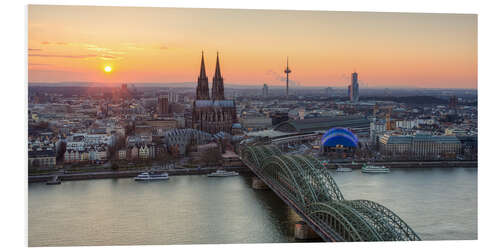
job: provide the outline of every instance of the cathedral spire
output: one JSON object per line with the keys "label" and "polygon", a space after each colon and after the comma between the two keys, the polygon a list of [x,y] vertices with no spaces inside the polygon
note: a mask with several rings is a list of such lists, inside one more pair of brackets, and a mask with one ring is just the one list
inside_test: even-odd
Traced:
{"label": "cathedral spire", "polygon": [[217,50],[217,53],[216,66],[214,79],[215,77],[221,79],[222,79],[220,68],[219,59],[219,53]]}
{"label": "cathedral spire", "polygon": [[204,57],[204,53],[202,50],[202,55],[201,64],[199,79],[202,78],[200,79],[204,79],[207,78],[205,68]]}
{"label": "cathedral spire", "polygon": [[208,80],[207,76],[206,75],[204,59],[204,54],[202,50],[201,66],[200,69],[200,74],[198,78],[198,84],[196,90],[196,99],[199,100],[206,100],[210,99],[209,93]]}
{"label": "cathedral spire", "polygon": [[213,79],[212,90],[212,99],[215,100],[223,100],[225,99],[224,94],[224,90],[223,79],[221,73],[219,59],[219,52],[217,52],[216,68],[215,71]]}

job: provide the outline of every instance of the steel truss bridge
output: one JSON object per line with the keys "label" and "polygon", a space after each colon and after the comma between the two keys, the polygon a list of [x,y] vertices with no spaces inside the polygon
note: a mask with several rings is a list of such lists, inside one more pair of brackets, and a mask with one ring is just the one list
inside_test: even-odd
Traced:
{"label": "steel truss bridge", "polygon": [[299,215],[323,240],[329,242],[352,241],[411,241],[420,240],[419,236],[398,216],[387,208],[375,202],[367,200],[346,200],[332,177],[316,158],[305,155],[295,155],[283,154],[275,145],[258,145],[256,146],[242,146],[240,156],[245,165]]}

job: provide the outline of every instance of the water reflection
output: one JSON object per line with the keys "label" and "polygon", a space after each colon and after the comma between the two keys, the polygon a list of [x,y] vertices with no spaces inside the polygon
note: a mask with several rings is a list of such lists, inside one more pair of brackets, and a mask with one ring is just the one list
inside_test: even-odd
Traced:
{"label": "water reflection", "polygon": [[[173,176],[169,181],[147,183],[135,182],[131,179],[111,179],[64,182],[56,187],[43,184],[30,184],[28,194],[29,246],[111,245],[158,244],[248,243],[294,242],[293,231],[295,222],[301,219],[288,206],[269,190],[251,190],[251,178],[242,176],[227,178],[208,178],[204,176]],[[330,172],[347,199],[368,199],[381,203],[397,213],[425,240],[456,239],[477,239],[477,169],[426,169],[404,170],[394,169],[390,174],[364,174],[358,171],[347,173]]]}

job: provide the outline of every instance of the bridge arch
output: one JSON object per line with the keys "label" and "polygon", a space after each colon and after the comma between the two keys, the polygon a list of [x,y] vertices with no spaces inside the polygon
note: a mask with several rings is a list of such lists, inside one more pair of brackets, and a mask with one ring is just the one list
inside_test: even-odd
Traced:
{"label": "bridge arch", "polygon": [[264,160],[271,156],[275,155],[279,155],[282,153],[281,152],[276,146],[272,145],[264,145],[260,146],[247,146],[243,147],[241,151],[241,155],[243,160],[247,161],[254,166],[261,168],[263,164]]}
{"label": "bridge arch", "polygon": [[337,241],[380,241],[381,238],[374,229],[357,211],[346,205],[344,201],[329,201],[331,202],[319,203],[313,203],[307,207],[307,214],[321,223]]}
{"label": "bridge arch", "polygon": [[368,200],[352,200],[350,201],[346,201],[349,205],[358,211],[366,216],[367,221],[376,227],[379,232],[383,237],[383,240],[390,241],[401,240],[406,241],[410,241],[421,240],[419,236],[397,215],[392,211],[386,207],[378,203]]}
{"label": "bridge arch", "polygon": [[244,146],[240,152],[241,158],[249,167],[286,201],[291,201],[293,205],[304,217],[306,221],[319,228],[321,237],[327,241],[373,241],[420,240],[419,236],[398,216],[389,209],[375,202],[367,200],[345,200],[332,176],[318,160],[309,155],[289,154],[284,154],[274,145],[261,145],[259,146]]}

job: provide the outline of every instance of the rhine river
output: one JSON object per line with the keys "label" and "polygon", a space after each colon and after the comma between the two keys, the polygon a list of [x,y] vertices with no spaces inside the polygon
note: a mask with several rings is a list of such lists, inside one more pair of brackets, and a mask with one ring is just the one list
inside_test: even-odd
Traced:
{"label": "rhine river", "polygon": [[[28,246],[126,245],[151,245],[221,243],[252,243],[295,242],[293,235],[294,224],[299,219],[271,190],[252,190],[250,177],[241,176],[222,178],[211,178],[200,176],[171,176],[170,180],[146,183],[136,182],[131,179],[107,179],[64,182],[60,185],[49,186],[44,183],[28,184]],[[388,207],[409,224],[423,240],[468,240],[477,239],[477,168],[392,169],[390,174],[364,174],[357,170],[341,173],[330,171],[346,199],[369,199]]]}

